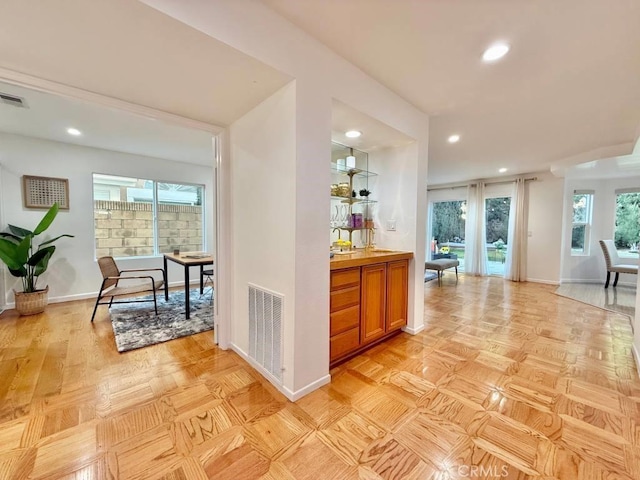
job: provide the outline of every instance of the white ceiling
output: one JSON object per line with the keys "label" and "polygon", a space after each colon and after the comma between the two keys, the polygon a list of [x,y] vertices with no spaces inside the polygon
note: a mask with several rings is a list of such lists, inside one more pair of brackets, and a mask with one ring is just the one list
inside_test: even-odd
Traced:
{"label": "white ceiling", "polygon": [[0,67],[38,77],[216,125],[229,125],[291,80],[288,76],[204,34],[137,1],[129,0],[50,0],[42,1],[2,0],[0,8]]}
{"label": "white ceiling", "polygon": [[[212,139],[212,133],[190,129],[111,109],[7,84],[0,82],[0,92],[24,98],[29,108],[20,108],[0,103],[0,132],[16,134],[67,143],[208,166],[214,166]],[[66,130],[70,127],[77,128],[82,132],[82,136],[70,136]]]}
{"label": "white ceiling", "polygon": [[[339,54],[430,115],[429,183],[442,183],[497,175],[498,167],[508,167],[508,174],[547,170],[557,161],[600,148],[635,142],[640,122],[640,3],[636,0],[509,0],[261,0]],[[481,56],[485,48],[499,40],[509,42],[512,51],[502,60],[493,64],[482,64]],[[452,133],[461,134],[461,142],[451,145],[445,139]]]}
{"label": "white ceiling", "polygon": [[[380,148],[401,146],[406,145],[414,141],[411,137],[339,101],[334,99],[332,102],[332,141],[350,147],[356,148],[363,151],[370,152]],[[350,130],[358,130],[364,134],[357,138],[350,138],[345,136],[345,133]]]}
{"label": "white ceiling", "polygon": [[596,160],[588,161],[566,166],[559,165],[557,174],[566,178],[579,179],[600,179],[627,178],[640,176],[640,139],[638,139],[631,153],[627,155],[622,155],[600,158]]}

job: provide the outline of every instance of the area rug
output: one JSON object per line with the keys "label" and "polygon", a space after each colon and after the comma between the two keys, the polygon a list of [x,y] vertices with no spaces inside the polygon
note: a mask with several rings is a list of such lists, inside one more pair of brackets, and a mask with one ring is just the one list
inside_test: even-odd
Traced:
{"label": "area rug", "polygon": [[151,301],[147,303],[135,303],[115,305],[110,309],[111,317],[118,352],[124,352],[186,336],[214,329],[213,316],[213,307],[210,292],[205,291],[203,297],[199,293],[199,289],[191,289],[190,294],[191,312],[190,319],[185,319],[185,294],[183,290],[170,292],[168,301],[164,301],[164,295],[158,294],[158,313],[156,317],[151,296],[147,297]]}

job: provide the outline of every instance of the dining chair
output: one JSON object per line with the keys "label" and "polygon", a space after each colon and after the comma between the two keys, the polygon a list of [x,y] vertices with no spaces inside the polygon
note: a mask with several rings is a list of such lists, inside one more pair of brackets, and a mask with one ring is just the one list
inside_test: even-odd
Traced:
{"label": "dining chair", "polygon": [[618,254],[613,240],[608,239],[606,240],[599,240],[599,243],[602,249],[605,261],[607,272],[606,281],[604,287],[606,290],[609,285],[611,272],[615,272],[615,278],[613,283],[613,287],[617,286],[620,273],[638,274],[638,264],[623,263]]}
{"label": "dining chair", "polygon": [[[103,279],[94,308],[91,320],[93,323],[98,306],[107,304],[110,306],[115,303],[128,303],[149,302],[153,301],[156,316],[158,312],[157,307],[156,293],[163,288],[166,278],[165,270],[160,268],[148,269],[135,269],[119,270],[113,257],[109,256],[98,258],[98,265],[102,273]],[[145,294],[144,295],[152,294],[153,299],[131,299],[128,297],[134,297]],[[137,283],[126,286],[121,286],[119,282],[123,282],[137,279]],[[155,278],[150,272],[161,272],[162,279]],[[149,271],[149,275],[122,275],[133,273],[143,273]],[[122,300],[113,301],[115,297],[127,297]]]}
{"label": "dining chair", "polygon": [[212,296],[213,298],[214,287],[215,289],[214,278],[214,272],[213,268],[209,269],[206,269],[202,270],[203,282],[203,289],[207,287],[208,283],[210,285],[211,289]]}

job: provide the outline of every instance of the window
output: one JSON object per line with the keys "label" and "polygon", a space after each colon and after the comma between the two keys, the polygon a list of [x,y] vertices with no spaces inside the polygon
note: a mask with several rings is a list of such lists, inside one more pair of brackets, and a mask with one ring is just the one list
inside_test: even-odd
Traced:
{"label": "window", "polygon": [[571,251],[572,255],[588,255],[589,251],[590,229],[592,216],[593,198],[593,191],[574,191],[573,200],[573,216],[571,242]]}
{"label": "window", "polygon": [[93,180],[96,257],[111,256],[118,258],[148,256],[171,252],[176,248],[185,251],[202,251],[204,247],[203,210],[204,186],[173,183],[165,183],[142,179],[94,174]]}
{"label": "window", "polygon": [[638,245],[640,241],[640,188],[635,191],[616,191],[616,206],[615,229],[614,241],[619,255],[622,257],[638,258]]}

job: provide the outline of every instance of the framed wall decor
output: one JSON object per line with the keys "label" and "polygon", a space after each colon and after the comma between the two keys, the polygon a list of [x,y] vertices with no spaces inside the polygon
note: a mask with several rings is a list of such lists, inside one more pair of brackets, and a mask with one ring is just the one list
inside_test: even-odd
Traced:
{"label": "framed wall decor", "polygon": [[57,202],[61,210],[69,210],[69,186],[68,179],[60,178],[23,175],[23,196],[25,208],[42,209],[47,209]]}

